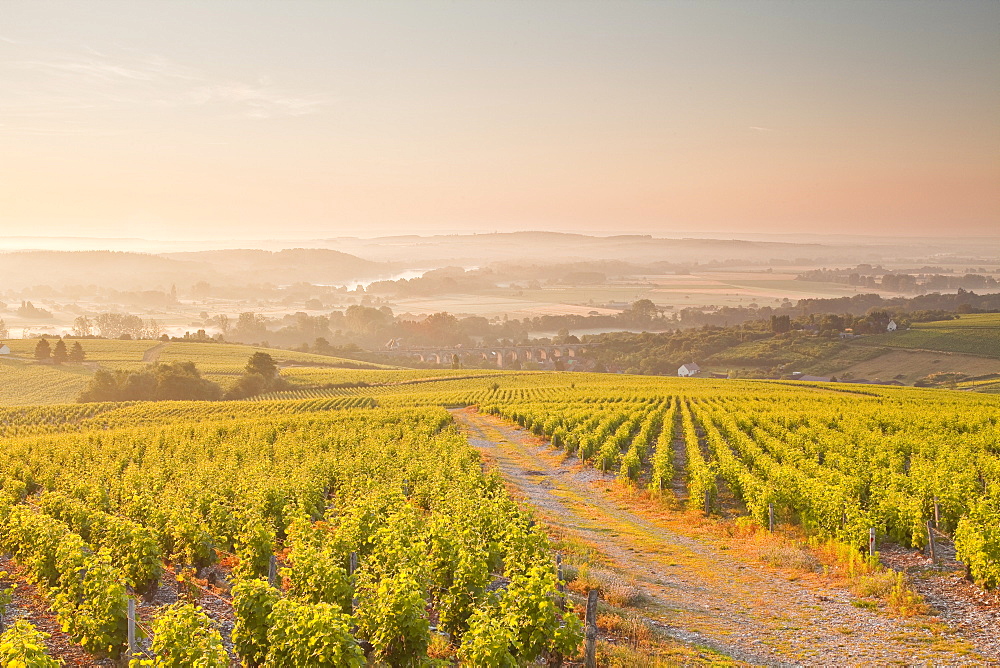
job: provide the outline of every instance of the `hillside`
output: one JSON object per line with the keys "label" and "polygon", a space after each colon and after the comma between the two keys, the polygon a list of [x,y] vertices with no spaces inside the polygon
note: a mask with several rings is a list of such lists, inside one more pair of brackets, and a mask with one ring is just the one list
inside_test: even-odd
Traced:
{"label": "hillside", "polygon": [[914,323],[909,330],[866,337],[857,341],[859,345],[961,353],[984,357],[1000,359],[1000,314],[988,313],[986,314],[965,314],[954,320],[919,323]]}
{"label": "hillside", "polygon": [[367,278],[372,279],[390,275],[394,270],[393,265],[365,260],[349,254],[327,249],[291,249],[275,252],[256,250],[230,250],[177,253],[161,255],[129,252],[97,251],[28,251],[0,253],[0,284],[7,290],[20,290],[42,285],[60,288],[67,286],[92,286],[122,290],[168,289],[172,284],[189,286],[201,281],[216,285],[241,285],[270,283],[281,285],[303,282],[329,284]]}
{"label": "hillside", "polygon": [[56,404],[73,402],[97,368],[133,371],[157,362],[194,362],[204,378],[220,383],[225,390],[242,371],[250,356],[257,351],[271,354],[280,368],[293,368],[390,369],[395,367],[314,354],[234,344],[228,344],[88,339],[80,340],[87,359],[82,365],[66,364],[40,364],[33,359],[33,352],[38,341],[34,339],[5,341],[12,353],[10,358],[0,357],[0,406],[15,406],[35,404]]}
{"label": "hillside", "polygon": [[[596,624],[598,665],[633,665],[979,663],[1000,661],[996,632],[1000,597],[978,587],[998,584],[992,532],[1000,518],[997,454],[991,449],[1000,397],[939,390],[555,373],[344,369],[286,366],[282,374],[328,390],[281,400],[81,404],[0,409],[5,455],[0,461],[0,549],[0,588],[16,584],[8,612],[51,635],[38,643],[53,655],[83,666],[123,651],[126,583],[140,593],[132,598],[148,637],[138,640],[142,652],[211,646],[230,663],[260,652],[276,665],[304,647],[337,647],[361,664],[436,656],[449,665],[487,665],[527,663],[557,652],[571,658],[583,649],[582,610],[591,590],[597,598]],[[281,644],[249,645],[238,630],[253,622],[282,635]],[[531,632],[534,644],[510,651],[492,635]],[[111,593],[89,608],[73,595],[87,585]],[[78,623],[85,618],[107,629],[99,646]],[[923,555],[931,526],[937,564]],[[59,545],[60,560],[46,560],[47,540]],[[178,633],[204,627],[201,645]],[[869,529],[876,531],[876,554],[867,559]],[[167,607],[180,596],[201,606]],[[269,563],[282,570],[268,585]],[[966,565],[979,586],[962,580]],[[303,628],[296,619],[321,620]]]}
{"label": "hillside", "polygon": [[394,270],[394,266],[386,263],[369,261],[356,256],[330,249],[307,249],[299,248],[274,251],[243,249],[205,251],[164,254],[164,257],[179,261],[197,263],[211,268],[222,280],[236,284],[252,284],[266,282],[281,284],[304,282],[322,285],[390,275]]}

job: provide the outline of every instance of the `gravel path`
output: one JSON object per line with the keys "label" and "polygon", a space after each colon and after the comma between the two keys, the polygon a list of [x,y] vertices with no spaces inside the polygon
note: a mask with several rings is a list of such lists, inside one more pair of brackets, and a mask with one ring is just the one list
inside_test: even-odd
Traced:
{"label": "gravel path", "polygon": [[165,342],[161,342],[144,351],[142,359],[143,363],[150,364],[155,364],[158,360],[161,353],[168,344]]}
{"label": "gravel path", "polygon": [[732,557],[720,545],[683,535],[624,505],[609,494],[612,477],[578,464],[521,429],[471,409],[457,409],[451,412],[474,446],[498,467],[503,475],[548,522],[596,547],[618,569],[634,577],[651,602],[643,607],[649,619],[678,639],[712,648],[739,660],[762,665],[817,665],[902,664],[965,665],[990,662],[974,652],[969,642],[945,630],[929,618],[899,619],[853,606],[850,592],[834,586],[820,576],[804,575],[794,581]]}

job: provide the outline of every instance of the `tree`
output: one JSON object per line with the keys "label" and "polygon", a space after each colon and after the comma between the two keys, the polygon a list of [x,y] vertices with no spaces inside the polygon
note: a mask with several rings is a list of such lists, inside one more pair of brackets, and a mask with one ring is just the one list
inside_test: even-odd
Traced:
{"label": "tree", "polygon": [[60,338],[56,343],[52,353],[52,358],[55,364],[61,364],[67,361],[69,357],[65,342]]}
{"label": "tree", "polygon": [[41,338],[35,348],[34,355],[35,359],[41,361],[46,361],[50,359],[51,353],[50,345],[46,339]]}
{"label": "tree", "polygon": [[250,358],[245,368],[246,373],[251,374],[258,374],[269,381],[277,376],[278,370],[273,358],[269,354],[262,352],[255,352]]}
{"label": "tree", "polygon": [[131,372],[120,370],[113,372],[101,369],[96,372],[87,386],[78,398],[78,402],[152,400],[216,400],[221,398],[222,390],[218,385],[201,377],[193,362],[179,362],[175,363],[163,363],[138,371]]}
{"label": "tree", "polygon": [[260,341],[267,333],[266,324],[266,319],[264,316],[250,312],[244,312],[239,315],[235,328],[234,334],[237,340],[246,341]]}
{"label": "tree", "polygon": [[8,329],[3,319],[0,319],[0,340],[6,339],[9,335]]}
{"label": "tree", "polygon": [[790,316],[786,315],[779,315],[781,316],[772,315],[770,319],[770,327],[772,332],[777,333],[785,333],[791,330]]}
{"label": "tree", "polygon": [[69,353],[69,361],[76,363],[81,363],[86,360],[86,355],[80,342],[76,341],[71,349]]}
{"label": "tree", "polygon": [[648,299],[641,299],[632,303],[630,310],[632,319],[638,322],[646,322],[654,319],[657,315],[657,308],[654,302]]}
{"label": "tree", "polygon": [[73,330],[74,335],[81,337],[91,336],[93,333],[94,324],[88,317],[81,315],[74,319]]}
{"label": "tree", "polygon": [[262,352],[256,352],[249,359],[243,374],[224,396],[228,399],[243,399],[262,393],[286,388],[287,383],[278,376],[278,370],[275,362],[269,354]]}

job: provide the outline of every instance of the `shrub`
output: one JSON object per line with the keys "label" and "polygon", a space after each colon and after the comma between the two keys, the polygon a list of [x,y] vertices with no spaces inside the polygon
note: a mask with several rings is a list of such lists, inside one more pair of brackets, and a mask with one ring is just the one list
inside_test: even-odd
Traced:
{"label": "shrub", "polygon": [[18,620],[12,627],[0,635],[0,666],[9,666],[13,668],[20,666],[27,668],[57,668],[61,664],[46,654],[43,642],[49,635],[39,631],[31,624],[23,620]]}
{"label": "shrub", "polygon": [[274,604],[270,617],[271,625],[267,639],[269,649],[265,665],[269,668],[359,668],[365,665],[364,654],[349,631],[349,617],[341,612],[336,607],[326,603],[306,604],[283,598]]}
{"label": "shrub", "polygon": [[241,580],[232,589],[233,604],[236,621],[231,635],[235,650],[246,666],[259,666],[265,662],[269,646],[267,638],[271,624],[270,617],[273,608],[280,598],[279,592],[262,579]]}
{"label": "shrub", "polygon": [[[152,649],[156,657],[152,664],[158,668],[187,668],[194,666],[201,668],[225,668],[230,664],[219,631],[214,627],[211,619],[202,612],[201,608],[189,603],[176,603],[166,608],[153,622],[153,637]],[[138,665],[148,665],[148,662],[142,662]]]}

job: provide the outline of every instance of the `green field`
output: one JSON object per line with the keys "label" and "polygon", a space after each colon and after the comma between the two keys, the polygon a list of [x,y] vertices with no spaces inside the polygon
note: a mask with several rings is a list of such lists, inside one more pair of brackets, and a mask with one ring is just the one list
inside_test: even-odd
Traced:
{"label": "green field", "polygon": [[882,354],[883,350],[850,346],[841,341],[809,336],[792,339],[772,338],[744,343],[711,356],[701,363],[706,369],[721,372],[741,368],[764,369],[780,368],[787,373],[797,371],[812,375],[831,375],[844,368]]}
{"label": "green field", "polygon": [[[373,369],[392,370],[398,367],[299,352],[229,344],[90,339],[79,340],[87,358],[83,364],[42,364],[35,361],[33,355],[37,339],[5,341],[11,349],[11,357],[0,360],[0,406],[18,406],[34,404],[53,404],[73,402],[97,368],[133,371],[155,362],[194,362],[204,377],[220,384],[224,390],[233,384],[254,352],[265,352],[271,355],[291,382],[314,384],[357,382]],[[440,371],[424,370],[420,371],[404,370],[403,374],[410,373],[420,377],[432,376]],[[324,377],[324,371],[334,375]]]}
{"label": "green field", "polygon": [[0,406],[19,406],[37,404],[58,404],[72,402],[88,382],[91,372],[85,368],[77,366],[57,367],[14,359],[0,359]]}
{"label": "green field", "polygon": [[963,353],[983,357],[1000,358],[1000,314],[974,314],[963,316],[957,320],[914,324],[909,330],[863,337],[851,342],[855,345],[930,350],[934,351]]}
{"label": "green field", "polygon": [[[99,364],[107,368],[116,369],[133,370],[143,366],[143,355],[158,345],[157,341],[133,340],[79,339],[86,355],[86,362]],[[38,343],[37,339],[6,340],[13,355],[26,360],[32,360],[35,348]],[[71,347],[75,341],[66,339],[67,347]],[[52,339],[49,345],[55,345]]]}
{"label": "green field", "polygon": [[913,323],[912,329],[945,329],[950,330],[972,328],[979,328],[1000,329],[1000,313],[979,313],[977,314],[962,314],[957,319],[951,320],[936,321],[921,323]]}
{"label": "green field", "polygon": [[249,357],[256,352],[265,352],[271,355],[279,366],[342,367],[376,369],[390,369],[395,367],[315,354],[234,344],[209,344],[203,343],[169,342],[157,353],[157,362],[170,362],[193,361],[202,372],[209,374],[237,374],[241,372]]}

